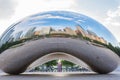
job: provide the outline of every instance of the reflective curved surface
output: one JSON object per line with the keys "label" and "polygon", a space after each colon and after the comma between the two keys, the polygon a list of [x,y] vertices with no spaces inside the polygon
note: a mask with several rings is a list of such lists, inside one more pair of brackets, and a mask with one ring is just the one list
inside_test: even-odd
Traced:
{"label": "reflective curved surface", "polygon": [[[112,71],[116,68],[118,64],[117,59],[118,61],[118,56],[114,53],[116,53],[114,49],[116,45],[117,46],[118,46],[117,42],[113,35],[101,24],[94,20],[84,15],[72,12],[64,11],[49,11],[51,12],[38,13],[40,14],[33,15],[22,20],[10,26],[3,34],[0,40],[0,64],[0,68],[4,71],[11,74],[18,74],[25,71],[28,66],[37,59],[42,57],[43,56],[52,52],[63,52],[68,53],[82,60],[86,63],[91,67],[93,71],[95,71],[99,73],[108,73]],[[21,63],[21,67],[19,67],[15,64],[21,62],[19,61],[24,61]],[[11,65],[16,65],[14,71]],[[98,65],[95,61],[96,61],[100,62],[99,63]],[[13,59],[17,59],[16,63]],[[104,68],[99,66],[104,65]],[[27,56],[22,56],[25,54]],[[26,53],[29,52],[29,54]],[[33,59],[28,59],[31,58]],[[108,62],[110,61],[111,63]],[[6,63],[8,64],[3,64]]]}
{"label": "reflective curved surface", "polygon": [[50,61],[55,60],[60,60],[58,59],[69,61],[82,67],[84,67],[84,68],[89,70],[90,72],[91,70],[91,68],[89,66],[79,59],[71,55],[65,53],[57,52],[55,53],[53,53],[46,55],[32,63],[27,69],[26,71],[29,71],[40,65],[42,65]]}
{"label": "reflective curved surface", "polygon": [[11,47],[17,44],[27,41],[31,40],[44,38],[47,37],[64,37],[68,38],[69,37],[74,38],[78,38],[87,40],[91,42],[98,43],[96,44],[108,45],[109,43],[113,45],[113,46],[117,46],[118,45],[116,40],[113,36],[103,25],[92,19],[88,17],[81,14],[73,13],[74,12],[58,11],[52,11],[50,12],[40,13],[26,18],[21,21],[18,22],[12,25],[5,31],[0,40],[0,45],[1,47],[6,44],[11,43],[9,47]]}

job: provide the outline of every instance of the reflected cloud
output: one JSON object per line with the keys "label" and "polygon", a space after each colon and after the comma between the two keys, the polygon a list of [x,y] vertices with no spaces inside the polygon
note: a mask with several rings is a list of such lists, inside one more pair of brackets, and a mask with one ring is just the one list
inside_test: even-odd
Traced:
{"label": "reflected cloud", "polygon": [[[34,40],[46,38],[59,37],[70,38],[82,40],[90,42],[90,43],[95,45],[100,46],[100,45],[106,47],[106,49],[109,45],[113,45],[111,46],[114,47],[118,45],[116,40],[112,34],[101,24],[94,20],[88,17],[81,14],[73,13],[74,12],[60,11],[52,11],[50,12],[40,13],[26,18],[19,22],[10,26],[5,32],[1,38],[0,41],[1,52],[9,48],[22,43]],[[7,46],[7,47],[4,46],[8,45]]]}

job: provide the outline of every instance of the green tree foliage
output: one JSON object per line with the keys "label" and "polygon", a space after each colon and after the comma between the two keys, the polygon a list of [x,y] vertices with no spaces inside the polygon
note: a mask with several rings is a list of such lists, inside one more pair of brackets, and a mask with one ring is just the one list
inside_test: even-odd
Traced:
{"label": "green tree foliage", "polygon": [[0,54],[1,53],[5,50],[11,47],[12,46],[22,43],[22,41],[16,41],[14,42],[7,42],[1,46],[0,50]]}
{"label": "green tree foliage", "polygon": [[[58,60],[53,60],[51,61],[50,61],[44,64],[48,67],[51,66],[57,66],[58,62]],[[64,60],[61,61],[63,67],[64,66],[74,66],[75,64],[71,62]]]}
{"label": "green tree foliage", "polygon": [[62,65],[65,66],[74,66],[75,64],[71,62],[64,60],[62,60]]}
{"label": "green tree foliage", "polygon": [[110,42],[107,46],[106,44],[107,48],[108,48],[115,52],[119,57],[120,55],[120,47],[114,47]]}
{"label": "green tree foliage", "polygon": [[48,67],[51,66],[53,66],[57,65],[57,60],[53,60],[51,61],[50,61],[44,64]]}
{"label": "green tree foliage", "polygon": [[91,39],[87,37],[83,37],[83,39],[87,40],[91,42],[91,41],[98,44],[102,45],[106,47],[114,52],[120,57],[120,47],[116,46],[118,47],[113,46],[111,43],[105,44],[100,42],[96,40],[91,40]]}

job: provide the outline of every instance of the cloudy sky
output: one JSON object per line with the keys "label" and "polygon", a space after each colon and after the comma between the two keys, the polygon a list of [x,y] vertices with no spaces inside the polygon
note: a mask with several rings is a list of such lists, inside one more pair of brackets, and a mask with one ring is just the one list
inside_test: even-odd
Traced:
{"label": "cloudy sky", "polygon": [[13,23],[18,21],[24,18],[24,17],[29,16],[33,14],[45,11],[58,10],[64,10],[78,12],[93,18],[101,23],[107,27],[113,34],[117,39],[120,43],[120,0],[0,0],[0,35],[4,32],[7,27]]}

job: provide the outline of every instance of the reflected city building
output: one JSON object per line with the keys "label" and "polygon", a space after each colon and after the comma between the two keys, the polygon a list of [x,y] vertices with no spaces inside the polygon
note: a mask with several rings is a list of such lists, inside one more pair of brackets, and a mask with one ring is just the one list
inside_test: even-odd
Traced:
{"label": "reflected city building", "polygon": [[92,42],[99,42],[108,45],[109,43],[113,45],[114,46],[118,46],[118,44],[116,40],[113,36],[104,26],[92,19],[86,16],[80,14],[72,13],[67,14],[66,12],[60,13],[62,12],[49,12],[47,13],[43,13],[31,16],[21,21],[14,25],[10,26],[10,27],[4,34],[1,38],[0,46],[1,46],[9,42],[21,41],[22,40],[26,41],[35,38],[35,39],[39,38],[38,39],[46,37],[64,37],[79,38],[83,40],[88,40]]}
{"label": "reflected city building", "polygon": [[48,38],[48,39],[55,38],[55,39],[58,38],[71,39],[87,42],[85,43],[90,44],[97,47],[107,48],[111,50],[117,54],[118,54],[120,50],[119,49],[117,40],[114,37],[103,25],[92,19],[87,16],[80,14],[71,12],[63,11],[49,11],[51,12],[38,13],[40,14],[33,15],[24,19],[21,21],[17,23],[12,25],[5,31],[0,39],[0,53],[3,54],[7,52],[7,50],[12,49],[18,48],[23,46],[28,43],[30,43],[33,41],[42,40]]}
{"label": "reflected city building", "polygon": [[[83,40],[88,41],[92,43],[98,44],[103,46],[105,47],[110,44],[114,46],[117,46],[117,40],[115,44],[115,41],[113,42],[107,41],[107,39],[102,36],[97,35],[97,33],[96,33],[91,30],[84,30],[80,25],[76,23],[74,26],[66,26],[68,25],[64,26],[63,24],[62,29],[60,25],[60,27],[53,26],[55,25],[51,26],[47,26],[43,27],[45,25],[43,25],[39,27],[30,27],[30,29],[27,25],[28,29],[24,29],[24,26],[23,29],[24,30],[18,31],[19,29],[18,30],[19,26],[19,23],[18,25],[18,29],[17,26],[14,26],[12,29],[8,30],[6,34],[2,36],[1,41],[1,48],[3,44],[3,47],[5,44],[14,43],[12,44],[14,45],[11,45],[7,48],[9,48],[15,45],[14,42],[15,43],[19,41],[20,41],[20,43],[17,43],[16,45],[19,44],[22,42],[24,42],[36,39],[47,38],[58,37],[71,38]],[[116,40],[114,38],[110,40]],[[110,36],[114,37],[111,35],[110,35]]]}

